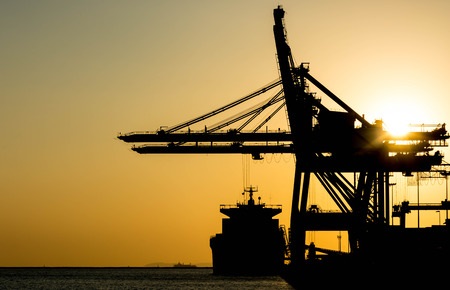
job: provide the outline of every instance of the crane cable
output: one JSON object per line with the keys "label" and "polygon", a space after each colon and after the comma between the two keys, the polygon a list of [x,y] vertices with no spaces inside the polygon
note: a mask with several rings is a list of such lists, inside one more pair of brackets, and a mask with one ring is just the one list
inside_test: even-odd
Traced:
{"label": "crane cable", "polygon": [[190,125],[194,124],[211,117],[231,108],[236,106],[257,96],[264,93],[269,90],[278,86],[282,83],[280,79],[276,79],[267,85],[256,91],[250,94],[231,103],[217,109],[201,116],[180,124],[167,129],[165,132],[170,133],[189,126]]}
{"label": "crane cable", "polygon": [[242,161],[243,179],[243,187],[244,189],[248,186],[250,177],[250,166],[249,155],[247,154],[242,154]]}

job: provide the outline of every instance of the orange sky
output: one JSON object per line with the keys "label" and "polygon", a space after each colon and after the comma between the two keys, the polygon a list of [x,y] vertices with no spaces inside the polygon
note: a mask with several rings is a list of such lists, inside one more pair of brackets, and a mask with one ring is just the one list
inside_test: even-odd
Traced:
{"label": "orange sky", "polygon": [[[228,1],[47,1],[0,1],[0,74],[1,181],[0,186],[0,266],[140,266],[155,262],[211,263],[209,237],[221,231],[220,204],[233,204],[240,200],[244,184],[256,185],[264,202],[284,205],[279,222],[288,226],[294,166],[292,156],[267,156],[264,161],[252,161],[242,155],[140,155],[130,150],[130,145],[116,139],[116,134],[138,130],[155,130],[162,126],[176,125],[238,99],[276,79],[278,75],[273,36],[273,9],[281,4],[286,12],[285,21],[290,45],[297,64],[310,61],[310,73],[367,120],[383,119],[387,123],[424,123],[433,124],[449,122],[450,20],[450,2],[442,0],[420,1]],[[416,192],[399,180],[393,196],[399,201],[416,198]],[[424,190],[423,200],[440,201],[445,188],[441,181],[437,191]],[[331,235],[325,242],[335,248],[338,243],[336,237]],[[323,208],[332,205],[317,198]],[[434,212],[427,218],[438,220]]]}

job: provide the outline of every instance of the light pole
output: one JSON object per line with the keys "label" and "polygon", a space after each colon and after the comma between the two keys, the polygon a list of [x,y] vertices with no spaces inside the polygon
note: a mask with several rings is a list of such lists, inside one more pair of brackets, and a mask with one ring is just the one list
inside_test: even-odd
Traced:
{"label": "light pole", "polygon": [[439,219],[439,224],[437,225],[441,225],[441,219],[440,210],[435,211],[438,213]]}
{"label": "light pole", "polygon": [[446,214],[445,219],[446,217],[445,222],[447,222],[448,218],[448,210],[447,206],[448,198],[448,176],[450,175],[450,171],[444,170],[446,171],[442,171],[441,174],[442,175],[445,177],[446,192],[445,205],[445,212]]}
{"label": "light pole", "polygon": [[[445,202],[447,203],[448,201],[448,174],[447,170],[445,175],[446,191],[446,197]],[[446,222],[448,219],[448,210],[446,207]],[[445,205],[447,206],[447,204]]]}
{"label": "light pole", "polygon": [[340,230],[338,236],[337,234],[338,242],[338,247],[340,253],[341,251],[341,241],[342,235],[341,237],[341,232]]}
{"label": "light pole", "polygon": [[417,202],[418,206],[417,213],[417,227],[420,228],[420,208],[419,204],[420,206],[419,197],[419,186],[420,182],[419,177],[419,172],[417,172]]}

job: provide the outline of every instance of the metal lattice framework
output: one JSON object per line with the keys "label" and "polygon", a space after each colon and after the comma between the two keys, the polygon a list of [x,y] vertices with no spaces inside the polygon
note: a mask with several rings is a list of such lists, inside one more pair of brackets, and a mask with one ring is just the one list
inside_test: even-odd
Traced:
{"label": "metal lattice framework", "polygon": [[[390,227],[390,174],[397,171],[409,176],[414,172],[430,171],[434,168],[443,164],[443,155],[435,148],[446,147],[449,136],[443,123],[425,131],[411,132],[400,138],[393,136],[384,130],[382,122],[370,123],[334,94],[309,73],[309,63],[295,64],[287,41],[284,23],[284,10],[280,6],[273,10],[275,23],[273,27],[280,74],[280,79],[272,82],[260,89],[236,101],[201,116],[175,126],[154,131],[132,132],[118,135],[121,141],[142,144],[131,149],[139,154],[250,154],[256,159],[263,158],[263,154],[278,153],[293,154],[295,158],[295,171],[293,183],[289,249],[291,264],[300,265],[305,262],[308,247],[305,243],[307,231],[330,231],[343,230],[349,232],[350,253],[367,252],[374,242],[374,238],[385,233],[377,230]],[[338,208],[339,212],[322,212],[314,208],[307,208],[312,176],[315,176]],[[212,126],[195,130],[190,128],[208,119],[222,115],[239,106],[245,106],[250,101],[270,93],[270,97],[243,111]],[[281,112],[287,112],[288,130],[269,130],[265,127],[274,116]],[[340,107],[339,111],[328,109],[309,87],[313,86]],[[411,209],[411,205],[395,212],[397,216]],[[322,252],[332,255],[335,251],[322,249]],[[351,173],[353,180],[349,180],[347,173]],[[440,208],[449,209],[447,203]],[[377,231],[367,232],[375,227]]]}

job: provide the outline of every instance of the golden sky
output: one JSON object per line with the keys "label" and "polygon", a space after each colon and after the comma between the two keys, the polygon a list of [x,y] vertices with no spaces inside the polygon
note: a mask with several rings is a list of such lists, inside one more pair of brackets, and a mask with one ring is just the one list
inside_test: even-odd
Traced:
{"label": "golden sky", "polygon": [[[288,226],[294,164],[292,156],[267,156],[264,161],[252,161],[240,155],[140,155],[130,150],[130,145],[117,139],[116,134],[139,130],[155,130],[162,126],[171,126],[201,115],[255,91],[278,77],[273,34],[273,9],[280,5],[286,10],[285,21],[289,41],[296,63],[310,62],[310,73],[340,98],[368,120],[383,119],[387,125],[415,123],[436,124],[450,122],[450,84],[448,78],[450,70],[450,2],[445,0],[415,1],[334,1],[330,0],[308,1],[197,1],[170,0],[166,1],[71,1],[42,1],[0,0],[0,127],[1,131],[0,194],[0,266],[140,266],[155,262],[211,263],[210,236],[222,231],[219,204],[233,204],[240,200],[245,184],[257,185],[263,202],[284,205],[279,222]],[[415,191],[398,189],[398,201],[415,198]],[[423,199],[438,201],[443,200],[440,192]],[[338,241],[333,235],[327,243],[336,246]],[[438,219],[435,212],[430,218]]]}

